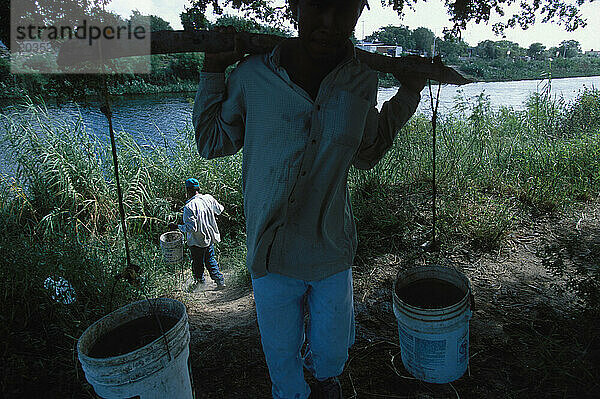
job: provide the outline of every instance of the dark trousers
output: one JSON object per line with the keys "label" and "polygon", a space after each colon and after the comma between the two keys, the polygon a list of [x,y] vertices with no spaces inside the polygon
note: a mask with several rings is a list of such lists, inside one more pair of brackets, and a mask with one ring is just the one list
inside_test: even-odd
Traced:
{"label": "dark trousers", "polygon": [[205,266],[212,280],[221,285],[224,281],[223,276],[219,269],[219,266],[216,259],[213,244],[207,247],[189,246],[192,259],[192,269],[193,275],[197,280],[204,281],[204,277],[203,277]]}

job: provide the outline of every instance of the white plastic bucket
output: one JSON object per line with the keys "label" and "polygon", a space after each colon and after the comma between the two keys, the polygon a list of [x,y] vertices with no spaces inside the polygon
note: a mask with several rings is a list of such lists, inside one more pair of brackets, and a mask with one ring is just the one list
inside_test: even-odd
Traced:
{"label": "white plastic bucket", "polygon": [[183,234],[179,231],[171,231],[165,233],[161,235],[160,240],[160,245],[163,255],[164,262],[168,264],[175,264],[179,263],[183,261]]}
{"label": "white plastic bucket", "polygon": [[121,355],[109,357],[90,357],[95,344],[108,333],[127,323],[144,317],[153,316],[149,302],[144,300],[129,304],[111,313],[97,321],[85,330],[77,343],[78,356],[88,381],[100,397],[108,399],[139,397],[141,399],[189,399],[193,397],[188,365],[190,335],[186,308],[181,302],[167,298],[150,299],[157,315],[177,320],[174,326],[165,332],[168,349],[163,335],[139,349]]}
{"label": "white plastic bucket", "polygon": [[[451,382],[461,377],[467,369],[469,354],[469,321],[472,315],[471,306],[471,289],[469,280],[461,273],[453,269],[439,266],[425,266],[412,268],[399,274],[394,285],[393,296],[393,309],[398,322],[399,337],[402,361],[406,369],[415,377],[422,381],[434,383],[446,383]],[[459,289],[456,302],[443,307],[435,307],[430,304],[423,306],[407,303],[401,299],[398,293],[405,293],[404,289],[409,289],[411,283],[431,281],[427,279],[441,280]],[[430,292],[422,292],[423,297],[432,296]]]}

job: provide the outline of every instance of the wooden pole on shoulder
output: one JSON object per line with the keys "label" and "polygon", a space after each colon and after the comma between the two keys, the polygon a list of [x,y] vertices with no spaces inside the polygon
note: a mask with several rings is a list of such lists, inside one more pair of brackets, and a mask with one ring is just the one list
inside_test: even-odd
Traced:
{"label": "wooden pole on shoulder", "polygon": [[[151,54],[166,54],[192,52],[205,52],[212,53],[233,50],[234,46],[234,34],[239,36],[245,54],[258,54],[270,52],[284,37],[274,35],[243,32],[233,33],[197,30],[191,31],[178,31],[164,30],[151,33],[150,50]],[[371,68],[378,71],[411,77],[425,78],[448,84],[462,85],[473,82],[454,69],[443,64],[440,58],[428,58],[416,56],[391,57],[376,53],[372,53],[356,48],[357,58]],[[139,47],[128,46],[128,41],[122,40],[110,42],[101,39],[94,41],[91,46],[86,40],[71,40],[66,42],[61,46],[57,61],[59,66],[72,66],[87,61],[97,62],[106,59],[145,55]]]}

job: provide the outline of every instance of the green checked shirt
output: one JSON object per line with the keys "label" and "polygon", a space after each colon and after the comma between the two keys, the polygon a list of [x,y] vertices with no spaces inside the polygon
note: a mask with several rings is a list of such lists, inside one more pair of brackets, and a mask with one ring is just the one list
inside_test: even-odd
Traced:
{"label": "green checked shirt", "polygon": [[270,54],[250,56],[238,64],[225,82],[224,74],[202,72],[193,110],[193,120],[198,150],[201,156],[209,159],[234,154],[244,146],[242,171],[245,215],[247,231],[247,266],[253,279],[270,272],[308,281],[322,279],[351,267],[357,249],[357,235],[347,183],[348,172],[351,165],[361,169],[372,168],[391,146],[395,135],[416,110],[421,97],[402,88],[378,111],[376,107],[378,82],[377,73],[357,60],[354,48],[349,41],[347,57],[322,82],[315,101],[301,88],[292,81],[279,63],[280,47],[276,46]]}

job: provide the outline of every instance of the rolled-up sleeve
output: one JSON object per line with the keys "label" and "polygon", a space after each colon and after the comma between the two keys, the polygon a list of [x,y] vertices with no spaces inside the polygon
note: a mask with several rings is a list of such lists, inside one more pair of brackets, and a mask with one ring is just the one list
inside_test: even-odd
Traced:
{"label": "rolled-up sleeve", "polygon": [[195,132],[195,137],[198,151],[201,156],[208,159],[235,154],[243,146],[245,111],[243,88],[236,67],[229,76],[226,83],[224,73],[211,73],[201,72],[199,84],[195,99],[192,119]]}
{"label": "rolled-up sleeve", "polygon": [[415,112],[420,100],[420,94],[416,94],[400,87],[395,95],[389,100],[384,103],[380,112],[373,104],[367,115],[363,137],[361,143],[353,161],[353,166],[359,169],[369,169],[374,167],[391,147],[396,136],[400,130]]}

